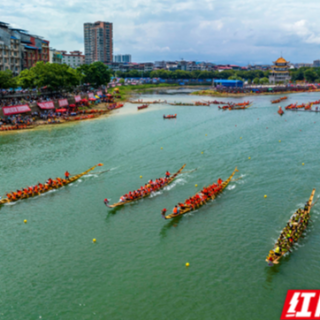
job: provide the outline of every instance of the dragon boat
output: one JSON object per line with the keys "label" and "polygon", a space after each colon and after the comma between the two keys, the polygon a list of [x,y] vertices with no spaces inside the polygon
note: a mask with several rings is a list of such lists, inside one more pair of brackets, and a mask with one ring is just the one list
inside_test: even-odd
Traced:
{"label": "dragon boat", "polygon": [[163,119],[173,119],[177,118],[177,114],[173,115],[166,115],[168,116],[163,115]]}
{"label": "dragon boat", "polygon": [[[271,266],[275,265],[273,264],[278,264],[280,259],[289,251],[286,247],[286,251],[281,250],[280,255],[276,256],[275,254],[277,246],[277,244],[275,244],[274,248],[270,251],[268,256],[267,257],[266,262]],[[303,211],[303,212],[299,219],[300,221],[304,221],[304,220],[308,222],[310,218],[310,212],[312,207],[312,203],[316,189],[313,189],[308,201],[307,202],[307,207],[308,209]],[[294,222],[291,218],[287,224],[291,223],[293,227],[291,234],[295,234],[296,233],[298,234],[298,238],[296,241],[300,238],[304,229],[301,232],[298,228],[303,226],[298,222]],[[288,242],[291,249],[292,245],[293,247],[294,242],[293,240],[292,242]],[[282,230],[281,234],[285,233],[286,235],[286,227]],[[282,236],[280,235],[279,239]]]}
{"label": "dragon boat", "polygon": [[139,110],[143,109],[148,108],[149,105],[147,104],[143,104],[145,105],[142,105],[136,108]]}
{"label": "dragon boat", "polygon": [[179,102],[175,102],[173,103],[168,103],[169,105],[178,106],[193,106],[196,104],[192,103],[187,103]]}
{"label": "dragon boat", "polygon": [[43,189],[38,192],[32,192],[31,194],[23,195],[20,197],[16,197],[16,199],[11,199],[7,198],[7,197],[1,200],[0,201],[0,206],[7,203],[15,202],[19,200],[27,199],[28,198],[37,196],[41,194],[49,192],[49,191],[54,189],[58,189],[71,183],[79,179],[83,176],[85,175],[96,168],[98,166],[103,166],[103,164],[99,163],[101,164],[96,165],[89,169],[77,175],[75,175],[69,178],[66,182],[61,185],[51,186],[48,187],[48,189]]}
{"label": "dragon boat", "polygon": [[[129,200],[115,203],[112,205],[106,205],[110,208],[113,208],[125,205],[126,204],[131,203],[146,197],[150,196],[152,192],[151,192],[139,197],[132,200]],[[185,168],[186,164],[184,164],[179,170],[168,179],[167,183],[166,183],[160,188],[157,191],[162,189],[172,183],[175,178],[180,174],[181,174],[182,170]]]}
{"label": "dragon boat", "polygon": [[186,208],[182,210],[177,214],[173,214],[173,213],[163,217],[166,219],[171,219],[177,217],[194,210],[204,205],[211,200],[214,200],[217,196],[219,194],[223,192],[223,191],[228,185],[232,179],[236,172],[238,172],[237,167],[235,169],[228,179],[221,184],[222,187],[220,191],[217,193],[208,198],[204,201],[199,204],[200,205],[194,206],[189,206]]}

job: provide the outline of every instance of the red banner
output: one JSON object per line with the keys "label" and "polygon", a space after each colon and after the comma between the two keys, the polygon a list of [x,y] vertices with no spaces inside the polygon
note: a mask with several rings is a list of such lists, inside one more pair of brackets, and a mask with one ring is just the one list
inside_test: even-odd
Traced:
{"label": "red banner", "polygon": [[47,101],[49,102],[45,102],[37,103],[40,108],[43,109],[54,109],[54,105],[53,101]]}
{"label": "red banner", "polygon": [[98,91],[96,94],[99,96],[102,96],[102,91]]}
{"label": "red banner", "polygon": [[320,290],[288,290],[283,310],[282,312],[281,319],[320,319]]}
{"label": "red banner", "polygon": [[88,96],[90,98],[95,98],[93,93],[89,93]]}
{"label": "red banner", "polygon": [[78,96],[74,96],[75,102],[80,102],[81,101],[81,97],[79,94]]}
{"label": "red banner", "polygon": [[60,99],[58,102],[60,107],[64,107],[69,105],[68,100],[66,99]]}
{"label": "red banner", "polygon": [[31,110],[30,108],[27,104],[25,105],[7,106],[6,106],[2,108],[3,112],[4,115],[7,116],[17,114],[28,112],[32,111]]}

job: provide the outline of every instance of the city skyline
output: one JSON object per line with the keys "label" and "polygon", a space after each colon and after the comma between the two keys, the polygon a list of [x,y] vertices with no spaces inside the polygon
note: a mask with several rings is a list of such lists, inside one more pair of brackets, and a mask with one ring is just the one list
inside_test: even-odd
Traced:
{"label": "city skyline", "polygon": [[274,0],[257,4],[251,0],[222,3],[210,0],[194,1],[154,2],[147,0],[124,1],[120,3],[112,2],[106,6],[101,0],[95,1],[93,6],[87,1],[71,1],[67,3],[60,0],[54,1],[48,0],[44,4],[35,0],[31,0],[26,3],[19,0],[13,3],[4,3],[0,8],[1,20],[8,23],[13,27],[25,29],[32,34],[39,34],[50,41],[50,45],[58,50],[72,51],[77,50],[84,52],[83,24],[87,22],[106,21],[113,23],[114,55],[129,52],[134,58],[133,62],[143,62],[161,60],[181,60],[210,61],[216,63],[233,63],[241,65],[254,64],[270,64],[281,55],[291,62],[311,62],[320,58],[320,27],[314,23],[320,4],[313,0],[303,3],[285,0],[279,3]]}

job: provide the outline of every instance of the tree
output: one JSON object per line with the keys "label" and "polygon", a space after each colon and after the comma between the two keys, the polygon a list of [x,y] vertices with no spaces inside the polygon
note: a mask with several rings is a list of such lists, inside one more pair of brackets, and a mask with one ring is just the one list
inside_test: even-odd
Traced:
{"label": "tree", "polygon": [[17,79],[18,85],[24,88],[39,88],[47,86],[50,89],[69,88],[75,86],[79,83],[80,76],[76,71],[65,64],[62,65],[54,63],[45,63],[41,61],[37,62],[35,66],[29,69],[23,70],[19,75]]}
{"label": "tree", "polygon": [[229,77],[228,80],[238,80],[243,81],[243,79],[236,74],[234,75]]}
{"label": "tree", "polygon": [[105,85],[109,83],[111,78],[111,72],[105,64],[99,61],[98,61],[88,65],[82,65],[77,68],[77,72],[81,77],[81,81],[84,83],[89,83],[94,87],[98,87],[102,85]]}
{"label": "tree", "polygon": [[268,84],[269,83],[269,79],[267,77],[263,77],[262,79],[261,77],[259,83],[262,84]]}
{"label": "tree", "polygon": [[17,86],[16,77],[15,79],[11,70],[6,70],[4,71],[0,71],[0,88],[5,89],[11,88],[15,88]]}
{"label": "tree", "polygon": [[122,77],[119,81],[120,83],[120,84],[124,85],[125,81]]}
{"label": "tree", "polygon": [[311,69],[309,69],[305,71],[304,74],[305,79],[309,82],[314,82],[316,78],[317,79],[318,78],[318,74],[314,71]]}
{"label": "tree", "polygon": [[294,81],[300,81],[304,80],[304,73],[302,68],[299,69],[295,70],[292,70],[291,73],[291,80]]}
{"label": "tree", "polygon": [[257,78],[254,78],[252,82],[254,83],[252,84],[259,84],[260,82],[260,78],[256,77]]}

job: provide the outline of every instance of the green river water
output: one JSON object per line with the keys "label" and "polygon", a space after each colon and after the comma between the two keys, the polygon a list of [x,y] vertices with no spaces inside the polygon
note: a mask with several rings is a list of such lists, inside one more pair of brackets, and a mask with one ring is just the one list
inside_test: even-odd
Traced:
{"label": "green river water", "polygon": [[[96,120],[17,133],[0,135],[0,194],[63,175],[66,169],[73,174],[82,172],[100,162],[105,165],[71,185],[38,197],[0,207],[0,319],[64,319],[160,320],[215,319],[279,319],[288,289],[320,289],[320,259],[320,204],[316,203],[311,212],[311,222],[304,239],[300,240],[292,254],[284,258],[278,266],[269,267],[265,261],[268,252],[292,213],[306,202],[313,188],[317,188],[316,197],[320,194],[319,154],[320,144],[320,113],[286,112],[282,118],[276,112],[279,105],[271,105],[272,96],[241,99],[219,98],[224,101],[254,100],[253,108],[243,111],[219,111],[217,107],[181,107],[166,105],[151,105],[147,110],[137,111],[137,105],[127,104],[121,109]],[[203,186],[214,182],[220,177],[225,180],[237,165],[239,170],[235,177],[241,179],[231,183],[215,201],[177,220],[163,220],[160,213],[165,206],[170,212],[174,205],[192,195]],[[139,187],[149,179],[163,176],[166,170],[176,172],[185,162],[187,171],[197,169],[183,174],[170,186],[151,197],[116,210],[107,209],[102,202],[106,196],[115,203],[122,194]],[[209,98],[192,96],[181,93],[176,95],[150,94],[140,97],[146,100],[165,99],[169,101],[195,101]],[[281,105],[318,100],[320,95],[316,93],[293,94]],[[178,114],[177,120],[162,120],[163,114]],[[102,175],[95,172],[112,169]]]}

